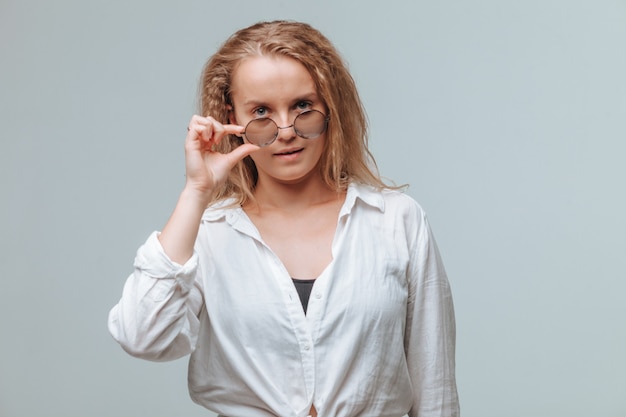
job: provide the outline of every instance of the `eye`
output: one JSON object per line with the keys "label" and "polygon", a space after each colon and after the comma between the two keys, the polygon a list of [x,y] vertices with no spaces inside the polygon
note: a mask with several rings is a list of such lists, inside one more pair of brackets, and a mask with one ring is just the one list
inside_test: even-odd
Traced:
{"label": "eye", "polygon": [[266,107],[259,107],[253,110],[253,112],[254,116],[258,118],[266,117],[268,112]]}
{"label": "eye", "polygon": [[313,104],[309,101],[302,100],[302,101],[297,102],[296,107],[298,110],[302,110],[302,111],[311,109],[312,105]]}

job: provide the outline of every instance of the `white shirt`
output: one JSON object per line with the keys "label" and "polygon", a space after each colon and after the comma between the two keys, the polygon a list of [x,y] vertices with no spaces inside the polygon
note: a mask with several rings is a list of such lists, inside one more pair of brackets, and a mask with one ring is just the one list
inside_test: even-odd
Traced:
{"label": "white shirt", "polygon": [[189,389],[192,400],[222,415],[234,417],[262,416],[305,417],[314,403],[320,417],[387,416],[451,417],[459,415],[455,376],[455,326],[452,299],[447,277],[423,210],[412,198],[393,190],[375,191],[367,186],[351,185],[341,210],[332,246],[333,260],[314,283],[306,317],[290,275],[241,208],[209,208],[203,215],[193,257],[184,265],[175,264],[165,254],[154,232],[138,251],[132,275],[127,279],[121,300],[109,313],[109,331],[127,352],[141,358],[158,361],[171,360],[191,353],[189,368]]}

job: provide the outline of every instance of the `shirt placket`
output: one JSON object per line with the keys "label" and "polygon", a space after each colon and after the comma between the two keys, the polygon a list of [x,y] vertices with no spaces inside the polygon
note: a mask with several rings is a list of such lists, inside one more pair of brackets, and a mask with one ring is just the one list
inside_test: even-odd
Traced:
{"label": "shirt placket", "polygon": [[294,334],[297,340],[302,360],[302,366],[306,388],[306,397],[311,401],[313,396],[315,383],[315,358],[314,345],[307,321],[303,311],[297,291],[287,270],[279,258],[263,240],[256,228],[242,211],[236,215],[230,217],[228,220],[232,227],[240,232],[245,234],[259,242],[266,253],[267,263],[281,290],[283,301],[287,310]]}

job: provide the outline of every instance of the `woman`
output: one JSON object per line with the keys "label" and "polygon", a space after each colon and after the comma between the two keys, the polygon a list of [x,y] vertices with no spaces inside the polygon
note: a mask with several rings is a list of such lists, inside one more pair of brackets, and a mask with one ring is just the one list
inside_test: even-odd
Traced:
{"label": "woman", "polygon": [[137,253],[134,272],[125,283],[122,300],[111,310],[108,329],[125,350],[134,356],[157,361],[171,360],[190,354],[189,387],[192,400],[224,416],[404,416],[458,416],[454,366],[455,325],[451,296],[446,275],[424,214],[418,203],[381,182],[367,147],[365,115],[353,81],[337,51],[323,35],[304,23],[278,21],[257,24],[235,33],[206,64],[201,85],[201,115],[192,116],[185,141],[187,181],[170,219],[160,233],[154,232]]}

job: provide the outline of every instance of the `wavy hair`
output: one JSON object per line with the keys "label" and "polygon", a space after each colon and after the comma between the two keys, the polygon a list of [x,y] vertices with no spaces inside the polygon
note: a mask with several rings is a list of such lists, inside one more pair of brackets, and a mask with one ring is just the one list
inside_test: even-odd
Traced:
{"label": "wavy hair", "polygon": [[[320,169],[323,180],[328,186],[337,191],[345,190],[351,181],[372,185],[380,189],[388,187],[381,179],[374,159],[368,148],[367,118],[354,81],[339,53],[327,38],[307,23],[288,21],[259,22],[234,33],[207,62],[202,73],[200,87],[200,111],[203,116],[210,116],[222,123],[229,123],[229,108],[231,104],[231,78],[240,61],[252,56],[287,57],[297,60],[307,69],[313,80],[320,96],[330,115],[325,148],[320,161]],[[242,204],[254,199],[253,193],[258,177],[257,168],[249,155],[236,165],[223,187],[216,193],[214,201],[235,197],[235,204]],[[230,135],[217,146],[216,151],[227,153],[241,144],[241,139],[234,135]]]}

